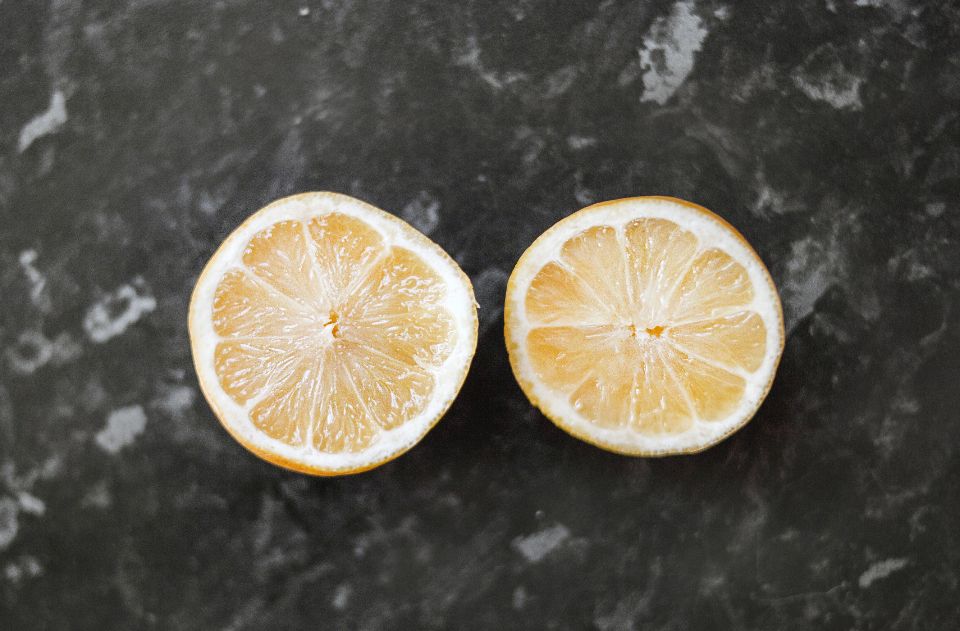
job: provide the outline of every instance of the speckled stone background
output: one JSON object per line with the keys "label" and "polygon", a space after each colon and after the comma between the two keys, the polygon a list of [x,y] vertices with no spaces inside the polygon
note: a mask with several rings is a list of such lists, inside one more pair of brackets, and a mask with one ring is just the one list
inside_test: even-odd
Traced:
{"label": "speckled stone background", "polygon": [[[135,2],[3,0],[0,4],[0,628],[5,630],[596,629],[956,629],[960,608],[960,8],[952,2],[889,0],[470,1]],[[198,392],[187,341],[185,314],[192,284],[208,255],[247,214],[280,195],[324,189],[350,193],[408,219],[445,247],[473,278],[482,310],[480,347],[465,389],[443,422],[411,453],[373,472],[344,479],[310,479],[263,464],[227,438]],[[754,421],[734,437],[699,456],[644,460],[610,455],[564,435],[529,406],[510,375],[501,334],[504,281],[526,245],[553,222],[590,202],[636,194],[670,194],[701,202],[737,225],[767,261],[784,300],[789,338],[775,387]]]}

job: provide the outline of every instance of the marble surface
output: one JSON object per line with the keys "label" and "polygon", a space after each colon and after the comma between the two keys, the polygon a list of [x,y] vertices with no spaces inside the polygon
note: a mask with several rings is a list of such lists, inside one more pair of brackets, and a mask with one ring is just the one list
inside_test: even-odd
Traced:
{"label": "marble surface", "polygon": [[[469,1],[103,2],[0,1],[0,627],[7,629],[297,630],[302,629],[954,629],[960,614],[960,13],[955,3],[900,0]],[[274,468],[250,456],[222,431],[196,388],[184,318],[192,283],[219,241],[253,210],[278,196],[306,190],[340,190],[397,213],[430,234],[471,274],[482,309],[480,348],[462,394],[441,424],[413,451],[376,471],[344,479],[311,479]],[[748,428],[702,455],[654,460],[622,458],[572,440],[531,408],[510,376],[500,328],[505,279],[525,246],[551,223],[590,202],[637,194],[669,194],[714,208],[745,234],[769,265],[784,300],[789,335],[779,375],[767,401]]]}

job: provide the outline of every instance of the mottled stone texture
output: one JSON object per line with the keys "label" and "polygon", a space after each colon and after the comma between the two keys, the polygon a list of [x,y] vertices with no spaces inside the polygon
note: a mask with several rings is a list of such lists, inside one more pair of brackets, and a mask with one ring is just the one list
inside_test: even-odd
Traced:
{"label": "mottled stone texture", "polygon": [[[471,1],[136,2],[3,0],[0,4],[0,627],[13,630],[588,629],[954,629],[960,614],[960,13],[955,3],[890,0]],[[251,457],[222,432],[196,388],[187,341],[185,312],[194,278],[219,241],[249,213],[278,195],[324,189],[349,193],[410,219],[445,247],[476,281],[483,331],[471,376],[447,418],[414,451],[375,471],[347,479],[312,479],[278,470]],[[740,228],[768,263],[784,299],[789,335],[777,383],[753,423],[702,455],[649,460],[613,456],[568,437],[531,409],[510,375],[500,329],[504,280],[526,245],[551,223],[589,202],[636,194],[671,194],[703,203]]]}

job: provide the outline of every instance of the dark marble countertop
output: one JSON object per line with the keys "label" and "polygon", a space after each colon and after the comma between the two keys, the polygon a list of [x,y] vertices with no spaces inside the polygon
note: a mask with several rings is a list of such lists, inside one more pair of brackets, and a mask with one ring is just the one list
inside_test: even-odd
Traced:
{"label": "dark marble countertop", "polygon": [[[0,628],[12,630],[589,629],[955,629],[960,613],[960,12],[955,3],[890,0],[379,2],[362,0],[85,2],[0,1]],[[447,249],[473,279],[481,308],[481,343],[467,383],[447,417],[412,452],[374,471],[347,479],[314,479],[276,469],[248,454],[222,431],[199,392],[191,366],[185,314],[193,281],[216,245],[249,213],[276,197],[307,190],[343,191],[405,217]],[[690,199],[717,211],[743,232],[767,262],[783,297],[789,336],[776,384],[756,418],[740,433],[701,455],[651,460],[615,456],[572,439],[532,409],[510,375],[501,332],[504,282],[524,247],[553,222],[590,202],[638,194],[666,194]]]}

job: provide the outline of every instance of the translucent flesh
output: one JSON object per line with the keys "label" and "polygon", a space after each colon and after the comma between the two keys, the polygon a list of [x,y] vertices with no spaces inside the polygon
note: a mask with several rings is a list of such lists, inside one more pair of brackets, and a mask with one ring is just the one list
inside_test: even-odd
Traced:
{"label": "translucent flesh", "polygon": [[219,282],[214,296],[213,325],[219,338],[213,361],[220,384],[233,401],[246,408],[253,424],[263,433],[292,446],[308,446],[327,453],[356,452],[370,445],[381,432],[397,427],[425,410],[435,386],[435,372],[448,357],[457,340],[453,318],[444,305],[445,283],[414,251],[387,245],[375,229],[356,218],[333,212],[307,221],[282,221],[254,235],[243,252],[242,266],[227,273]]}
{"label": "translucent flesh", "polygon": [[766,349],[766,329],[762,318],[752,310],[753,288],[746,270],[730,256],[717,248],[702,248],[696,236],[670,221],[661,219],[637,219],[620,230],[610,226],[594,226],[564,242],[557,261],[548,262],[532,280],[524,302],[531,327],[526,340],[529,357],[540,382],[565,398],[585,418],[601,427],[622,428],[650,435],[683,433],[697,421],[718,421],[733,413],[744,394],[749,374],[760,368]]}

